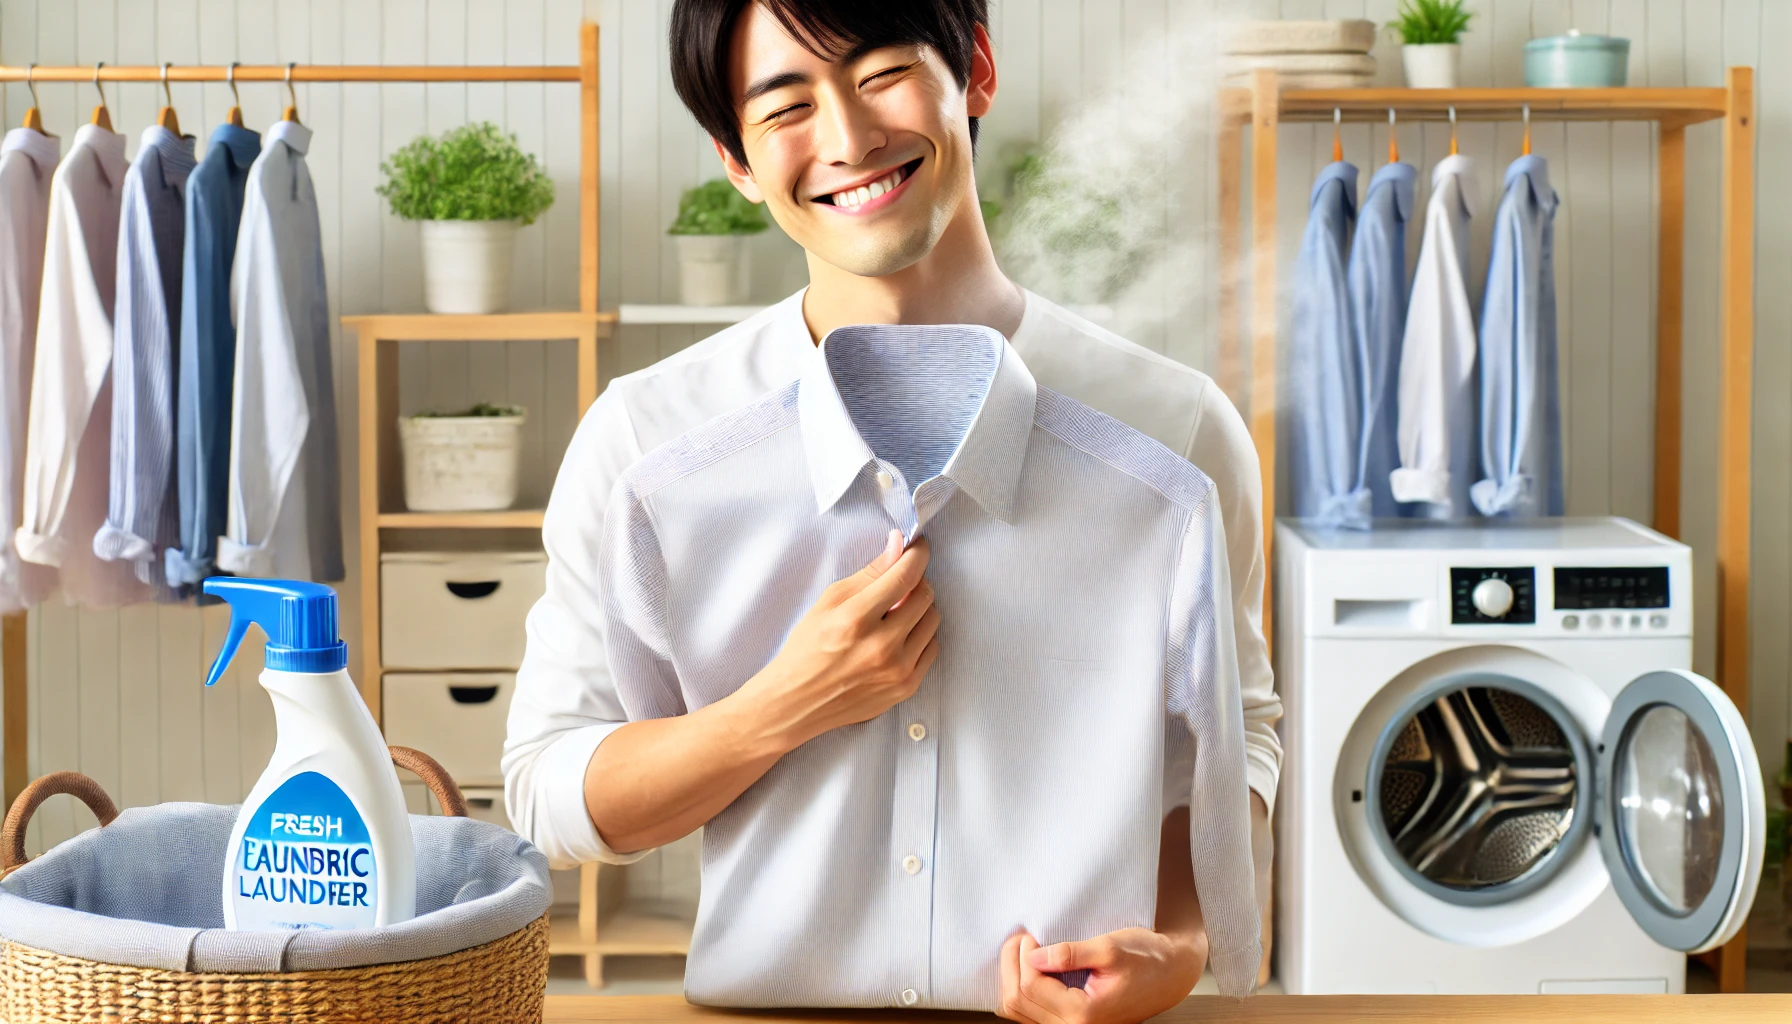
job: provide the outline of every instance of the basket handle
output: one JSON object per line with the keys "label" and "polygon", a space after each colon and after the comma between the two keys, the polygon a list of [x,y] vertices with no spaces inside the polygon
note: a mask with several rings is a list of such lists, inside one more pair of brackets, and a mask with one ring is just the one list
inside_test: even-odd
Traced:
{"label": "basket handle", "polygon": [[393,763],[416,774],[431,791],[446,816],[464,817],[468,815],[467,804],[461,791],[442,766],[430,756],[412,748],[390,745],[389,750]]}
{"label": "basket handle", "polygon": [[94,814],[102,827],[117,818],[119,811],[115,803],[97,782],[85,775],[70,771],[60,771],[42,776],[31,783],[20,793],[8,811],[0,828],[0,877],[26,863],[25,837],[28,824],[36,809],[51,796],[65,793],[79,798]]}

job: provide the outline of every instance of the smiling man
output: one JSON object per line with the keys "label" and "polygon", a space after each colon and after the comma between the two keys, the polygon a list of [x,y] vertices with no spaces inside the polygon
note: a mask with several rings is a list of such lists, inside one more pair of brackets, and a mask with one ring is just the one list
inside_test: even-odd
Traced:
{"label": "smiling man", "polygon": [[[1239,415],[1208,377],[1115,336],[1009,281],[998,267],[980,215],[972,169],[978,119],[994,104],[998,72],[987,29],[987,0],[913,0],[891,5],[842,0],[677,0],[671,26],[672,75],[679,93],[713,141],[730,180],[806,250],[811,283],[804,291],[645,370],[614,379],[581,424],[562,465],[542,534],[549,557],[547,592],[529,616],[527,655],[518,676],[504,763],[511,820],[558,864],[631,861],[710,822],[751,790],[780,785],[779,761],[814,738],[898,712],[933,664],[944,609],[933,606],[926,542],[887,551],[858,573],[839,581],[793,626],[776,656],[730,695],[687,714],[629,722],[607,664],[598,555],[607,504],[619,475],[651,449],[800,379],[827,332],[853,324],[981,324],[1004,335],[1040,384],[1117,418],[1195,463],[1216,485],[1224,525],[1260,901],[1268,886],[1268,817],[1281,757],[1273,726],[1280,713],[1258,620],[1263,581],[1258,461]],[[1044,945],[1021,929],[987,952],[988,1008],[1033,1023],[1139,1021],[1180,1001],[1200,977],[1209,953],[1190,856],[1190,744],[1185,732],[1166,730],[1163,793],[1114,792],[1115,801],[1163,801],[1154,924]],[[819,876],[812,891],[788,891],[792,919],[751,922],[766,946],[789,945],[794,920],[815,930],[797,941],[838,944],[849,963],[878,956],[878,922]],[[869,814],[825,822],[793,815],[780,829],[858,829],[888,840],[890,794],[841,778]],[[704,858],[729,857],[733,877],[752,877],[754,852],[770,845],[710,831]],[[807,978],[797,991],[839,993],[836,1002],[866,1004],[857,986]],[[781,964],[767,961],[754,1004],[779,1004]],[[917,1005],[922,994],[894,986],[871,1004]],[[703,992],[705,960],[694,950],[686,987]],[[1021,761],[1023,752],[996,750],[996,764]],[[1099,885],[1099,878],[1065,878],[1065,885]],[[909,725],[909,739],[925,742],[925,727]]]}

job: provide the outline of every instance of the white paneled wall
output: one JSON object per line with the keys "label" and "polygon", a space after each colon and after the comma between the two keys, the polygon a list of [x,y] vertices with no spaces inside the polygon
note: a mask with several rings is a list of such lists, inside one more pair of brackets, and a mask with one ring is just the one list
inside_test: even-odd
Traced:
{"label": "white paneled wall", "polygon": [[[671,0],[0,0],[0,63],[163,62],[574,63],[580,16],[602,22],[603,303],[676,301],[678,267],[663,233],[683,189],[718,172],[714,154],[672,92],[663,38]],[[253,680],[259,649],[244,649],[237,670],[211,692],[201,689],[204,664],[223,638],[222,610],[144,606],[100,614],[47,605],[31,615],[31,771],[84,770],[129,805],[173,799],[238,800],[267,760],[273,738],[268,702]],[[1564,199],[1557,230],[1570,511],[1649,517],[1654,327],[1654,136],[1648,125],[1537,126],[1534,141]],[[319,187],[332,313],[415,311],[422,303],[416,227],[391,218],[374,192],[381,158],[414,136],[478,118],[496,121],[544,159],[560,190],[557,206],[520,238],[514,300],[520,310],[576,306],[577,95],[570,85],[300,85],[300,114],[317,132],[309,160]],[[1792,4],[1774,0],[1476,0],[1477,21],[1464,43],[1464,85],[1520,85],[1522,42],[1571,28],[1629,36],[1633,85],[1718,85],[1727,64],[1758,66],[1760,166],[1792,156],[1792,71],[1763,58],[1792,48]],[[1001,95],[984,126],[982,180],[998,182],[1004,153],[1037,141],[1138,51],[1226,16],[1390,18],[1398,0],[994,0]],[[1787,676],[1792,654],[1792,260],[1792,206],[1765,172],[1760,202],[1752,721],[1765,768],[1777,770],[1790,713]],[[1688,132],[1685,535],[1704,557],[1698,590],[1703,636],[1710,636],[1716,387],[1719,129],[1703,125]],[[405,355],[401,368],[406,409],[490,400],[518,401],[531,409],[526,497],[539,502],[573,421],[571,349],[544,344],[434,346]],[[1329,128],[1286,127],[1280,141],[1283,268],[1291,265],[1312,172],[1329,159]],[[1212,150],[1205,139],[1190,139],[1147,157],[1180,163],[1179,187],[1165,209],[1175,231],[1204,236],[1214,225]],[[1214,358],[1211,261],[1191,274],[1190,316],[1140,334],[1140,341],[1197,366]],[[1478,260],[1505,165],[1519,152],[1518,126],[1464,125],[1461,150],[1479,161]],[[604,377],[642,367],[696,340],[694,328],[629,327],[602,351]],[[807,277],[800,253],[774,229],[754,241],[754,298],[768,301],[796,289]],[[345,529],[354,536],[355,365],[351,338],[336,339],[337,401],[343,413]],[[46,126],[66,138],[87,118],[92,86],[40,85]],[[203,138],[231,103],[224,85],[175,85],[183,125]],[[133,139],[161,104],[157,85],[107,85],[115,123]],[[1431,165],[1448,150],[1441,126],[1400,127],[1401,153],[1421,168],[1421,204]],[[87,813],[58,800],[38,813],[33,850],[91,824]],[[1385,159],[1387,128],[1348,127],[1346,155],[1367,172]],[[247,123],[263,127],[280,115],[281,86],[242,86]],[[4,118],[15,124],[29,101],[22,84],[4,88]],[[1386,83],[1398,83],[1397,50],[1385,37],[1378,49]],[[359,645],[354,586],[342,588],[349,643]]]}

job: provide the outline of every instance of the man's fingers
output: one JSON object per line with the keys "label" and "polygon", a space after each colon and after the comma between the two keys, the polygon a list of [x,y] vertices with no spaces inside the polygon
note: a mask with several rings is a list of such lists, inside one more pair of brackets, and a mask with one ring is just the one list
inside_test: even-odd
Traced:
{"label": "man's fingers", "polygon": [[1030,934],[1022,933],[1019,963],[1021,1008],[1026,1015],[1036,1020],[1068,1021],[1080,1019],[1082,1008],[1088,998],[1082,990],[1069,988],[1058,979],[1032,966],[1032,953],[1041,947]]}
{"label": "man's fingers", "polygon": [[925,675],[937,658],[939,651],[939,642],[936,635],[928,637],[926,644],[915,659],[913,668],[908,678],[917,688],[920,681]]}
{"label": "man's fingers", "polygon": [[1021,933],[1016,933],[1005,942],[999,957],[1002,989],[997,1011],[999,1016],[1026,1024],[1035,1024],[1021,1011],[1019,967],[1020,955]]}
{"label": "man's fingers", "polygon": [[863,620],[881,619],[902,597],[910,592],[922,579],[929,557],[929,547],[925,538],[921,538],[904,550],[891,567],[845,601],[842,606]]}
{"label": "man's fingers", "polygon": [[1036,948],[1028,956],[1029,962],[1038,970],[1055,973],[1061,973],[1074,970],[1108,970],[1118,965],[1118,949],[1111,940],[1099,937],[1091,940],[1072,942],[1062,942]]}
{"label": "man's fingers", "polygon": [[931,584],[923,578],[902,600],[900,604],[887,613],[884,620],[887,627],[893,629],[901,636],[911,636],[916,627],[933,608],[934,594]]}

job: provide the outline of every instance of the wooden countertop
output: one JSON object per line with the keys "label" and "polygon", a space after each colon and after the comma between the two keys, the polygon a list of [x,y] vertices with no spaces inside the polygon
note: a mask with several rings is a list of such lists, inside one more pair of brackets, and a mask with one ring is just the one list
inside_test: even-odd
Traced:
{"label": "wooden countertop", "polygon": [[[1155,1020],[1172,1024],[1262,1024],[1266,1022],[1299,1022],[1303,1024],[1432,1024],[1679,1024],[1769,1024],[1792,1022],[1792,994],[1778,995],[1590,996],[1259,996],[1240,1002],[1216,996],[1194,996]],[[547,998],[545,1021],[554,1024],[693,1022],[718,1024],[731,1019],[755,1024],[851,1022],[898,1022],[999,1021],[989,1014],[899,1011],[725,1011],[690,1005],[680,996],[553,996]]]}

